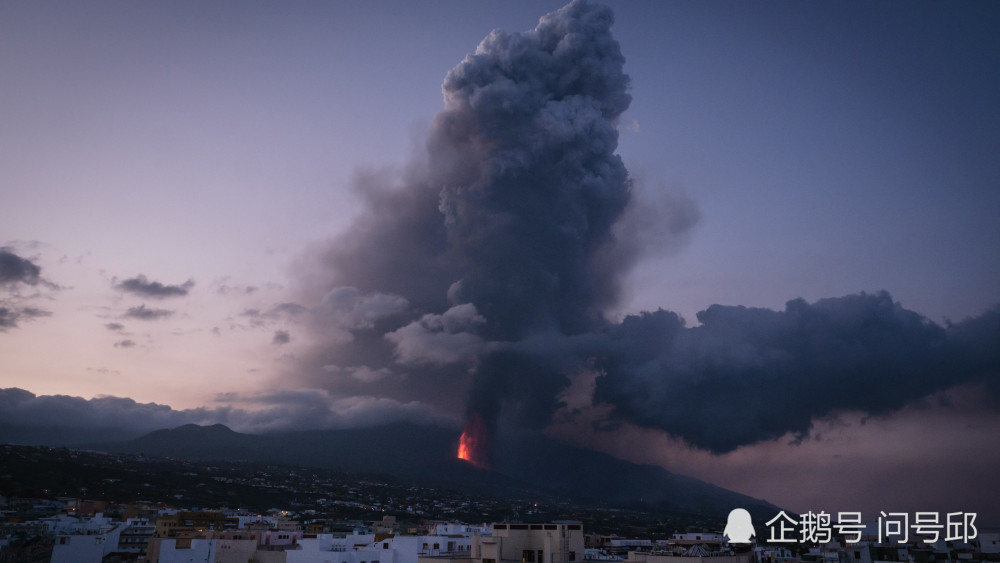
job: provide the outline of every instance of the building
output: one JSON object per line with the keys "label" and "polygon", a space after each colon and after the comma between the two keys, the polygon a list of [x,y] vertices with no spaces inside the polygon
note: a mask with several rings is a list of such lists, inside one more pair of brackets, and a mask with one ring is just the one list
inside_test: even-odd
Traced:
{"label": "building", "polygon": [[445,550],[445,553],[423,555],[418,558],[418,563],[492,563],[509,562],[532,563],[567,563],[575,561],[583,561],[585,552],[582,524],[576,521],[563,521],[544,524],[522,524],[514,523],[492,524],[492,535],[480,535],[476,531],[469,539],[469,548],[467,552]]}

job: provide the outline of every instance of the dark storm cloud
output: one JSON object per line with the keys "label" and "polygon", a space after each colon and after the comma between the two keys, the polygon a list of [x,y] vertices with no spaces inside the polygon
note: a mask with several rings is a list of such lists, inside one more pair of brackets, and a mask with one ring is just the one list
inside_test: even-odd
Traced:
{"label": "dark storm cloud", "polygon": [[22,283],[30,285],[37,285],[41,280],[40,276],[41,268],[32,262],[17,255],[12,252],[7,248],[0,248],[0,285]]}
{"label": "dark storm cloud", "polygon": [[124,317],[140,320],[156,320],[168,317],[172,315],[173,311],[162,309],[147,308],[144,304],[139,305],[141,306],[128,308],[124,315]]}
{"label": "dark storm cloud", "polygon": [[885,292],[826,299],[810,304],[800,299],[788,302],[784,311],[715,305],[697,315],[701,326],[686,329],[678,316],[665,310],[628,317],[608,332],[607,349],[594,364],[601,374],[596,381],[595,400],[613,405],[617,419],[664,430],[700,448],[720,453],[790,433],[807,436],[812,420],[844,411],[858,411],[875,415],[888,414],[933,393],[968,382],[980,381],[995,384],[1000,376],[1000,309],[946,328],[900,306]]}
{"label": "dark storm cloud", "polygon": [[144,297],[159,299],[173,297],[182,297],[187,295],[195,283],[194,280],[189,280],[179,285],[166,285],[157,281],[150,281],[143,275],[139,275],[135,277],[127,279],[114,285],[116,289]]}
{"label": "dark storm cloud", "polygon": [[276,345],[281,345],[289,343],[291,339],[289,332],[284,330],[277,330],[274,334],[272,339],[272,343]]}

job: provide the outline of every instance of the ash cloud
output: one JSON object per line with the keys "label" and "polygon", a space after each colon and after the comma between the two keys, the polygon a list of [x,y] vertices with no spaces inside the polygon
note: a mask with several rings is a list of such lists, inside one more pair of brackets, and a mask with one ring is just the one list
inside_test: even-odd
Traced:
{"label": "ash cloud", "polygon": [[648,206],[634,200],[634,184],[617,153],[618,121],[631,102],[623,55],[611,32],[614,17],[609,9],[578,0],[542,18],[535,29],[521,33],[493,32],[443,80],[444,109],[435,117],[423,157],[397,179],[385,173],[365,173],[356,182],[367,209],[348,232],[310,256],[297,301],[310,306],[304,321],[319,344],[304,352],[293,373],[306,375],[309,385],[357,395],[376,394],[453,410],[459,405],[483,419],[491,433],[510,426],[539,430],[549,425],[573,376],[597,373],[593,402],[610,410],[605,426],[626,421],[679,436],[698,448],[718,453],[792,433],[803,437],[813,420],[849,410],[885,415],[940,390],[972,381],[997,388],[998,312],[942,327],[893,302],[888,293],[854,295],[812,303],[794,300],[782,311],[715,305],[699,314],[700,326],[688,328],[676,314],[660,310],[610,322],[603,313],[619,299],[621,279],[646,247],[676,248],[701,218],[697,206],[679,190]]}
{"label": "ash cloud", "polygon": [[[611,33],[613,14],[608,8],[578,1],[542,18],[535,30],[510,34],[495,30],[443,80],[445,109],[436,116],[426,147],[426,161],[415,165],[397,186],[383,175],[368,174],[358,184],[369,212],[319,257],[326,270],[310,279],[313,301],[326,290],[323,304],[338,321],[317,327],[331,335],[325,347],[314,351],[310,369],[325,368],[315,381],[334,386],[333,375],[361,365],[394,381],[399,393],[454,403],[454,393],[466,394],[470,409],[499,414],[502,403],[541,404],[534,397],[508,393],[497,396],[484,390],[506,388],[509,349],[502,355],[490,350],[543,334],[558,337],[588,333],[607,325],[601,311],[618,298],[620,279],[636,253],[630,241],[616,238],[613,228],[629,208],[632,183],[617,151],[617,120],[631,102],[622,53]],[[392,304],[388,311],[365,323],[345,321],[366,319],[353,309],[374,299]],[[544,420],[558,405],[546,397],[543,412],[529,420]],[[549,360],[523,357],[518,364],[550,364]],[[359,385],[363,382],[342,377],[336,384]],[[531,382],[537,370],[533,367],[521,376]],[[540,385],[546,395],[553,385]]]}
{"label": "ash cloud", "polygon": [[789,434],[808,436],[813,420],[849,410],[883,416],[939,391],[970,382],[996,386],[1000,378],[1000,308],[958,324],[942,327],[892,301],[888,292],[819,300],[811,304],[800,299],[789,301],[783,311],[715,305],[697,314],[701,325],[687,329],[677,315],[663,310],[631,316],[607,332],[606,350],[594,363],[598,373],[594,400],[614,407],[613,418],[667,431],[697,447],[719,453]]}
{"label": "ash cloud", "polygon": [[115,289],[143,297],[158,299],[186,296],[196,283],[190,279],[182,284],[176,285],[166,285],[157,281],[149,281],[146,276],[141,274],[133,278],[126,279],[113,285]]}
{"label": "ash cloud", "polygon": [[169,317],[173,315],[173,311],[164,309],[147,308],[145,304],[142,304],[136,307],[131,307],[127,309],[123,316],[129,318],[140,320],[157,320]]}

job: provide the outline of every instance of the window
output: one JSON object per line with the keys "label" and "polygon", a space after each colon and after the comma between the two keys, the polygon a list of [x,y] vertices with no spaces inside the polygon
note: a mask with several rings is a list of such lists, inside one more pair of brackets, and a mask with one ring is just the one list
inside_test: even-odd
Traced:
{"label": "window", "polygon": [[576,561],[576,556],[575,551],[569,551],[568,554],[568,558],[567,556],[568,561],[573,562],[571,561]]}
{"label": "window", "polygon": [[522,560],[521,558],[522,563],[534,563],[535,561],[534,550],[523,550],[522,553]]}
{"label": "window", "polygon": [[433,549],[437,550],[440,549],[439,543],[434,543],[433,545]]}
{"label": "window", "polygon": [[384,542],[383,545],[383,549],[385,550],[389,549],[389,544],[388,542]]}

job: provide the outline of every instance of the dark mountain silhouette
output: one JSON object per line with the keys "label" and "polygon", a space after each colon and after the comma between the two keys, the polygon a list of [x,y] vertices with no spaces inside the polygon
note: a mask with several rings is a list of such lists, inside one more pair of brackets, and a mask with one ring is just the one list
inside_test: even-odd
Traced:
{"label": "dark mountain silhouette", "polygon": [[571,446],[540,435],[520,436],[495,444],[493,469],[479,469],[455,457],[459,432],[450,429],[405,423],[358,429],[301,431],[259,435],[237,433],[222,425],[205,426],[187,425],[167,430],[159,430],[129,441],[93,444],[88,447],[107,451],[206,461],[222,459],[256,461],[328,468],[344,472],[379,474],[477,489],[493,493],[513,490],[545,492],[583,500],[662,510],[667,512],[700,514],[724,518],[732,508],[743,507],[756,516],[772,517],[778,509],[768,503],[654,466],[633,464],[602,453]]}

